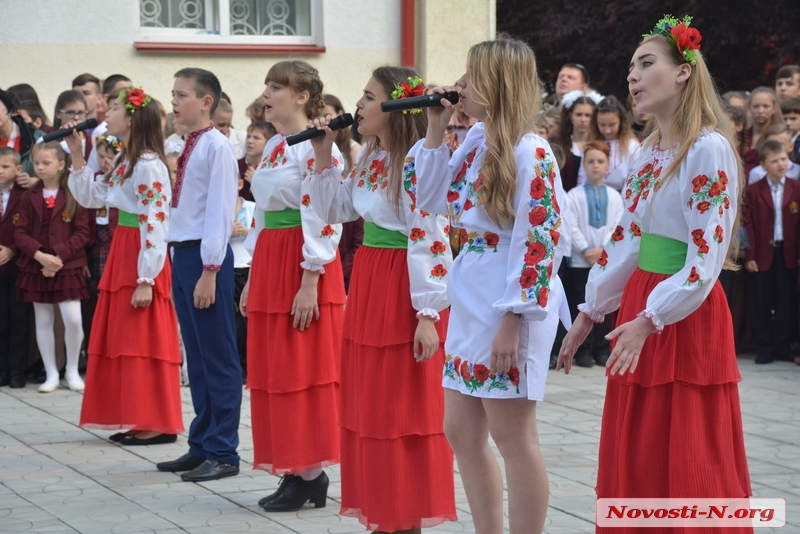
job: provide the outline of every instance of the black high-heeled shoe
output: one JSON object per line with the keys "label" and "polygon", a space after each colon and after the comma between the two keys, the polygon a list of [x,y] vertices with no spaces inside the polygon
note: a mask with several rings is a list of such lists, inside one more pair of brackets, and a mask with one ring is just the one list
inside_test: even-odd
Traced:
{"label": "black high-heeled shoe", "polygon": [[263,498],[258,501],[258,505],[263,507],[265,505],[275,500],[282,495],[290,481],[295,475],[291,474],[287,474],[282,476],[277,489],[275,492]]}
{"label": "black high-heeled shoe", "polygon": [[324,472],[313,481],[305,481],[300,476],[295,476],[287,482],[286,486],[282,494],[278,498],[271,502],[266,503],[263,507],[264,510],[270,512],[293,511],[299,510],[309,501],[313,503],[315,508],[321,508],[326,506],[327,491],[330,481]]}

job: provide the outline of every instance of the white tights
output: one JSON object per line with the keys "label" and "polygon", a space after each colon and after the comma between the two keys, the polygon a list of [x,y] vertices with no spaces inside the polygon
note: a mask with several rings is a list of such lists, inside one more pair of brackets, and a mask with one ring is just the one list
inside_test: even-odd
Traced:
{"label": "white tights", "polygon": [[[34,307],[37,343],[47,375],[45,384],[51,385],[57,385],[59,381],[59,376],[56,359],[54,325],[55,321],[55,313],[54,304],[44,303],[33,303]],[[82,382],[78,369],[79,354],[84,335],[82,327],[81,304],[77,299],[57,303],[65,326],[65,338],[67,362],[65,375],[68,382]]]}

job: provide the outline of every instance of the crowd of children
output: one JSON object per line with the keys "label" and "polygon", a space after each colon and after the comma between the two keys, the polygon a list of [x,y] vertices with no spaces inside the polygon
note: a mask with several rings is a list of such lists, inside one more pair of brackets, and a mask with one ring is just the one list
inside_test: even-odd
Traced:
{"label": "crowd of children", "polygon": [[[533,52],[521,42],[502,38],[472,47],[466,73],[455,86],[427,88],[412,69],[382,66],[366,83],[354,128],[331,132],[326,124],[345,109],[336,97],[324,94],[318,71],[303,61],[279,61],[267,71],[264,93],[249,106],[247,130],[233,129],[234,110],[213,73],[190,67],[175,73],[171,112],[124,76],[78,76],[56,102],[51,126],[32,87],[22,83],[0,93],[0,386],[23,387],[38,368],[30,356],[34,340],[44,371],[38,391],[51,392],[60,387],[59,344],[66,349],[65,385],[84,394],[81,426],[121,431],[109,438],[127,446],[174,442],[183,428],[179,389],[182,362],[196,415],[189,430],[187,454],[157,466],[190,481],[208,481],[239,473],[238,437],[243,381],[250,390],[256,468],[285,476],[277,492],[258,501],[266,511],[296,510],[309,501],[324,507],[328,483],[323,467],[342,463],[342,512],[381,532],[413,532],[455,518],[451,447],[455,451],[471,507],[490,510],[474,520],[488,531],[502,524],[502,476],[485,443],[490,431],[506,460],[512,525],[543,526],[548,482],[535,436],[535,401],[542,400],[548,360],[552,369],[570,317],[581,325],[581,334],[568,334],[560,361],[587,367],[621,362],[609,341],[615,310],[591,278],[643,236],[639,221],[677,233],[644,201],[661,188],[659,161],[688,161],[704,170],[699,155],[646,141],[651,131],[670,132],[665,116],[647,116],[629,96],[627,103],[591,90],[587,69],[576,62],[563,65],[550,107],[542,111]],[[674,134],[718,155],[724,161],[713,177],[699,172],[690,183],[691,203],[680,208],[707,226],[692,231],[692,261],[722,263],[725,255],[717,250],[724,239],[739,238],[738,261],[745,270],[722,278],[731,301],[756,302],[733,311],[733,326],[755,322],[755,333],[737,332],[737,341],[756,350],[756,363],[795,359],[798,348],[798,279],[800,230],[800,67],[788,64],[777,72],[776,87],[728,93],[710,107],[724,111],[737,141],[746,179],[741,232],[728,218],[736,170],[721,133]],[[381,113],[378,103],[426,92],[461,91],[460,104],[394,114]],[[43,132],[75,126],[89,117],[101,122],[97,129],[38,144]],[[314,124],[325,136],[291,146],[286,139]],[[720,292],[714,288],[704,313],[719,313]],[[667,238],[645,234],[651,247],[674,247]],[[635,283],[652,284],[667,274],[654,270]],[[657,47],[666,38],[655,31],[642,46]],[[512,98],[504,101],[493,88],[503,83]],[[685,286],[703,282],[693,266]],[[653,311],[646,328],[664,329]],[[81,376],[81,351],[87,356],[85,379]],[[646,154],[655,164],[640,167]]]}

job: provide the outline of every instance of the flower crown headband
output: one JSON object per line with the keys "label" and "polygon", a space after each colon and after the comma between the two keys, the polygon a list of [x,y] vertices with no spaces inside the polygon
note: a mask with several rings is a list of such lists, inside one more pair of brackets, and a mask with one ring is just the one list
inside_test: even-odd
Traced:
{"label": "flower crown headband", "polygon": [[693,17],[687,15],[681,20],[671,15],[665,15],[655,26],[652,31],[648,34],[643,35],[644,38],[654,35],[661,35],[665,37],[670,44],[675,47],[679,58],[685,62],[693,66],[695,65],[698,57],[696,51],[700,49],[700,44],[702,37],[699,31],[695,28],[689,27]]}
{"label": "flower crown headband", "polygon": [[[399,84],[395,83],[394,85],[395,89],[391,94],[392,99],[395,100],[416,96],[424,96],[425,87],[422,80],[418,75],[413,77],[408,77],[406,82],[403,82]],[[416,115],[422,112],[421,107],[409,110],[404,110],[402,114],[407,114]]]}
{"label": "flower crown headband", "polygon": [[105,143],[109,147],[116,153],[120,151],[123,147],[121,139],[115,136],[109,135],[103,135],[99,137],[99,141]]}
{"label": "flower crown headband", "polygon": [[141,87],[139,88],[128,88],[124,89],[119,93],[118,98],[123,104],[130,114],[133,114],[136,110],[146,106],[152,101],[152,96],[145,93]]}

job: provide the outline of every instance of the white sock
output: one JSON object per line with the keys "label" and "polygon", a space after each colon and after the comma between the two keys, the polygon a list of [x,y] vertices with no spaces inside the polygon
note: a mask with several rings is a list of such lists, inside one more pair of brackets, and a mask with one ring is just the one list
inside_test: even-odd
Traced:
{"label": "white sock", "polygon": [[295,475],[301,477],[305,481],[310,481],[314,480],[320,476],[323,472],[322,468],[318,468],[307,471],[299,473],[295,473]]}
{"label": "white sock", "polygon": [[65,329],[65,340],[67,361],[66,364],[65,376],[68,382],[83,382],[78,371],[80,350],[84,335],[83,331],[80,300],[75,299],[58,303]]}
{"label": "white sock", "polygon": [[33,303],[34,309],[36,329],[36,337],[37,343],[45,369],[47,378],[44,386],[50,386],[57,385],[59,381],[59,375],[56,361],[55,346],[54,325],[55,315],[53,305],[48,303]]}

